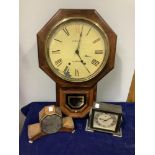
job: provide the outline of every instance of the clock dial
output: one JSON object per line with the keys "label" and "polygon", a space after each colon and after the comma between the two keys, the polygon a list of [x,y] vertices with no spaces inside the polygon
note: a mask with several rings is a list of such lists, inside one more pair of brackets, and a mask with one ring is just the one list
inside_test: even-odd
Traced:
{"label": "clock dial", "polygon": [[50,67],[53,71],[56,74],[60,77],[68,81],[77,82],[87,81],[87,80],[91,79],[97,75],[102,70],[106,63],[108,58],[109,52],[109,46],[107,37],[103,30],[102,30],[96,25],[92,22],[84,19],[72,19],[64,21],[60,24],[57,25],[50,33],[47,39],[46,48],[46,56]]}
{"label": "clock dial", "polygon": [[62,126],[62,121],[60,117],[56,115],[51,115],[53,116],[46,116],[46,118],[44,118],[41,122],[42,131],[49,134],[52,133],[54,133],[58,131]]}
{"label": "clock dial", "polygon": [[117,123],[118,117],[118,115],[114,114],[107,113],[101,112],[95,112],[94,116],[94,120],[93,125],[96,129],[97,128],[109,130],[115,131]]}

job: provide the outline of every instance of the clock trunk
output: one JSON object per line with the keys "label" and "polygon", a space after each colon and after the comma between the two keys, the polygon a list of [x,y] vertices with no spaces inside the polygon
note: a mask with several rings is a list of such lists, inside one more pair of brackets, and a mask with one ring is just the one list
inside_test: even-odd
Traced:
{"label": "clock trunk", "polygon": [[72,87],[68,89],[69,88],[63,87],[62,87],[58,84],[56,84],[56,101],[57,103],[60,107],[63,113],[67,115],[75,118],[84,117],[90,110],[95,101],[96,101],[97,85],[96,85],[92,87],[86,88],[80,87]]}

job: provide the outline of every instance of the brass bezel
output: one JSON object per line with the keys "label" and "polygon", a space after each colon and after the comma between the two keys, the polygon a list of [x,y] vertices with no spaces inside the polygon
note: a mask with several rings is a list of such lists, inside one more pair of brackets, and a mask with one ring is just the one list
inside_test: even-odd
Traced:
{"label": "brass bezel", "polygon": [[[107,62],[109,55],[109,50],[110,50],[108,37],[107,36],[105,32],[101,26],[97,23],[96,22],[84,17],[68,17],[70,18],[66,18],[60,21],[53,27],[51,29],[48,34],[46,38],[45,45],[45,53],[47,62],[52,71],[59,77],[64,80],[71,82],[83,82],[88,81],[92,79],[100,73],[101,71],[105,66]],[[102,36],[104,41],[105,41],[105,57],[102,63],[98,69],[94,73],[89,76],[85,78],[70,78],[66,77],[62,74],[57,71],[51,62],[50,57],[49,59],[48,49],[49,45],[48,47],[48,42],[50,38],[51,35],[52,37],[54,33],[57,28],[58,27],[65,22],[70,21],[72,20],[79,20],[84,21],[91,24],[92,25],[93,25],[102,33],[101,36]]]}

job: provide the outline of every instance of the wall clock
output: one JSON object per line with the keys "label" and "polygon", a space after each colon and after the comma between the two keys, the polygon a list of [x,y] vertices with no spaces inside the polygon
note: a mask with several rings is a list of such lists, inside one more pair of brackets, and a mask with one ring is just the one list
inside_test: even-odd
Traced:
{"label": "wall clock", "polygon": [[97,12],[94,10],[65,9],[60,9],[49,21],[37,34],[38,47],[39,63],[40,68],[53,79],[56,83],[56,96],[57,104],[60,105],[62,112],[72,117],[84,117],[90,110],[95,100],[96,100],[97,82],[109,72],[113,69],[114,65],[114,61],[116,48],[116,35],[113,31]]}

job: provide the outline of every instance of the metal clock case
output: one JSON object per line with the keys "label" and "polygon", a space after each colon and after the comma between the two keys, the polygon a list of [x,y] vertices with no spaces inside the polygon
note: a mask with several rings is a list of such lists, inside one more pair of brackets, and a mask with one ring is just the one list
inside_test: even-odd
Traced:
{"label": "metal clock case", "polygon": [[39,116],[40,124],[42,132],[47,133],[45,134],[49,134],[57,132],[62,128],[62,114],[60,108],[56,106],[52,105],[53,106],[46,106],[39,112]]}
{"label": "metal clock case", "polygon": [[72,117],[84,117],[90,110],[93,104],[96,99],[97,86],[97,82],[102,78],[114,68],[114,63],[116,47],[116,34],[95,10],[64,9],[60,9],[49,21],[37,34],[38,48],[39,65],[41,69],[53,79],[56,83],[56,98],[57,102],[60,106],[63,113]]}
{"label": "metal clock case", "polygon": [[90,114],[90,118],[88,122],[87,123],[87,129],[105,132],[111,133],[115,133],[122,134],[117,132],[120,132],[120,127],[122,119],[122,107],[120,105],[116,105],[104,103],[95,103],[95,105],[92,109],[91,113]]}

